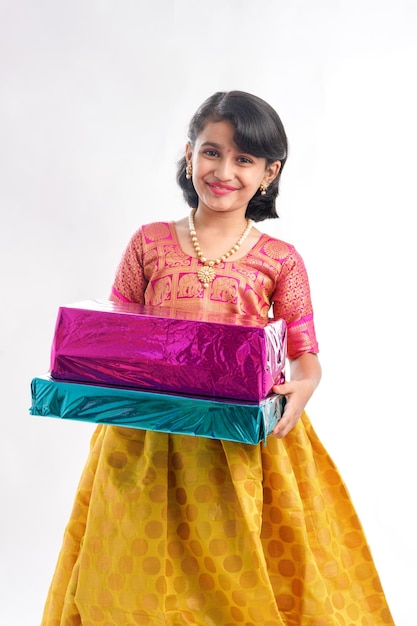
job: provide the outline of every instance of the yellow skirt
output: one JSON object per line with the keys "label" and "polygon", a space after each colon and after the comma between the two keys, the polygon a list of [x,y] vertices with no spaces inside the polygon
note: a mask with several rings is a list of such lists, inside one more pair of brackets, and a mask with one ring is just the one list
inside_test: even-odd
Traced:
{"label": "yellow skirt", "polygon": [[93,436],[90,454],[81,480],[44,611],[42,626],[185,626],[379,626],[393,623],[364,533],[342,479],[304,414],[294,430],[282,440],[269,437],[266,444],[252,445],[99,425]]}

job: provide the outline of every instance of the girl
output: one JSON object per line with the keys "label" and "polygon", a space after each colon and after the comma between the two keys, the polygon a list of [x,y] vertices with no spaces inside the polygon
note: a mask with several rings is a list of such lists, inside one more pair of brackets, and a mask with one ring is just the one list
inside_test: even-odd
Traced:
{"label": "girl", "polygon": [[279,116],[266,102],[250,94],[235,91],[215,94],[203,103],[191,121],[185,153],[178,165],[177,179],[192,213],[177,222],[150,223],[137,230],[129,243],[116,274],[111,296],[113,300],[218,312],[285,318],[288,328],[289,381],[273,389],[287,398],[284,415],[264,446],[99,425],[93,437],[90,456],[85,467],[44,612],[43,626],[134,626],[138,625],[261,626],[374,626],[393,623],[365,537],[341,477],[310,424],[304,408],[319,382],[321,375],[308,280],[303,261],[293,246],[261,233],[253,224],[277,216],[275,205],[281,174],[287,158],[287,139]]}

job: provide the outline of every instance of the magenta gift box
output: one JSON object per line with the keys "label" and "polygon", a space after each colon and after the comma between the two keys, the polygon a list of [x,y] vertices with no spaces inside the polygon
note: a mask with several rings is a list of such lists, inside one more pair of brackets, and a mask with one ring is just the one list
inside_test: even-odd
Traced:
{"label": "magenta gift box", "polygon": [[209,397],[226,398],[258,402],[269,394],[273,385],[284,381],[284,372],[286,352],[286,326],[284,321],[246,316],[209,314],[175,310],[165,307],[152,307],[144,305],[91,300],[59,308],[51,354],[51,375],[54,379],[95,383]]}

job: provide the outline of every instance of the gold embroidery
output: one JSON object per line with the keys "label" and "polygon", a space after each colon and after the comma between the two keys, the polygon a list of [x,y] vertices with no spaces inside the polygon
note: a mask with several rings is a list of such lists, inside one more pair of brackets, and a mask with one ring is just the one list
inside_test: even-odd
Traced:
{"label": "gold embroidery", "polygon": [[202,290],[201,284],[198,280],[196,274],[185,274],[180,277],[178,285],[178,298],[193,298],[197,297],[201,294]]}
{"label": "gold embroidery", "polygon": [[229,302],[231,303],[236,302],[237,296],[237,284],[235,280],[231,278],[223,277],[217,277],[213,283],[213,299],[224,302]]}
{"label": "gold embroidery", "polygon": [[147,240],[154,241],[158,241],[167,238],[168,235],[170,235],[170,231],[168,225],[164,223],[154,223],[149,225],[146,229],[145,235]]}
{"label": "gold embroidery", "polygon": [[268,257],[273,259],[277,259],[284,258],[288,255],[289,249],[288,245],[283,242],[276,240],[271,239],[266,242],[261,251]]}

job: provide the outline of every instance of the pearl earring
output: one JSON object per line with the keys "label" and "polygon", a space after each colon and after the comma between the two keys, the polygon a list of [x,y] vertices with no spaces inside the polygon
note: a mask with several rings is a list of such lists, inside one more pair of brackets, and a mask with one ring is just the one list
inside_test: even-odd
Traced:
{"label": "pearl earring", "polygon": [[265,181],[262,181],[260,185],[260,194],[263,196],[265,196],[267,191],[268,185]]}
{"label": "pearl earring", "polygon": [[189,162],[186,167],[186,179],[189,180],[191,179],[192,175],[192,166],[191,162]]}

